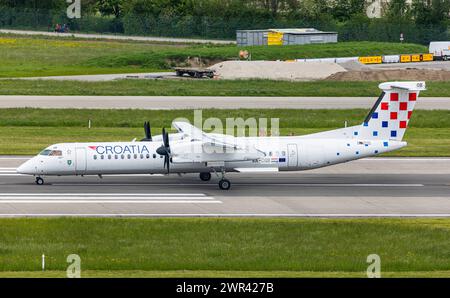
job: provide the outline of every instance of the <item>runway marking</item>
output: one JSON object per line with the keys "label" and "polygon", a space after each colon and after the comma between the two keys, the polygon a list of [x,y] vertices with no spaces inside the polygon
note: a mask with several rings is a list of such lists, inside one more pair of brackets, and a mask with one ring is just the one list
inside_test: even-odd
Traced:
{"label": "runway marking", "polygon": [[195,204],[222,204],[222,201],[214,200],[207,201],[195,200],[181,200],[176,200],[122,200],[1,200],[0,204]]}
{"label": "runway marking", "polygon": [[219,204],[223,202],[204,194],[128,194],[110,194],[106,193],[94,194],[91,193],[87,194],[75,194],[59,193],[47,194],[43,193],[37,194],[15,193],[10,194],[4,193],[0,193],[0,204],[100,204],[150,204],[159,203],[168,204],[185,204],[189,203],[204,204],[208,204],[212,203]]}
{"label": "runway marking", "polygon": [[443,214],[435,213],[426,214],[418,213],[407,213],[403,214],[399,213],[392,213],[374,214],[370,213],[364,214],[365,213],[345,214],[331,214],[327,213],[323,214],[304,214],[300,213],[286,214],[244,214],[228,214],[224,213],[208,214],[179,214],[175,213],[173,214],[169,213],[165,214],[135,213],[113,213],[109,214],[105,213],[95,213],[91,214],[85,213],[10,213],[12,214],[5,213],[0,215],[0,217],[296,217],[315,218],[319,217],[326,218],[367,218],[372,217],[379,218],[388,217],[386,218],[413,217],[439,218],[450,217],[450,213],[441,213]]}
{"label": "runway marking", "polygon": [[148,193],[150,194],[144,193],[0,193],[0,198],[4,196],[30,196],[34,197],[43,196],[73,196],[77,197],[86,196],[108,196],[127,197],[125,196],[134,197],[157,197],[168,196],[193,197],[197,197],[212,198],[205,195],[207,194],[199,193]]}
{"label": "runway marking", "polygon": [[[322,184],[318,183],[264,183],[262,180],[261,182],[249,183],[244,183],[234,182],[233,185],[248,186],[260,185],[263,186],[300,186],[323,187],[422,187],[426,185],[422,184],[340,184],[326,183]],[[216,184],[198,183],[153,183],[149,182],[149,183],[89,183],[52,183],[52,185],[59,186],[212,186],[216,187]]]}

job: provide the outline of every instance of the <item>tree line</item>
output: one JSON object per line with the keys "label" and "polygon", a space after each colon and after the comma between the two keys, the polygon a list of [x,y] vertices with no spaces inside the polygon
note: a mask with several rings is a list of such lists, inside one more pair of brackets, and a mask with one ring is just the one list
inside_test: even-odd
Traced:
{"label": "tree line", "polygon": [[314,27],[323,30],[340,32],[340,40],[371,40],[398,41],[400,32],[404,34],[407,41],[426,43],[431,39],[446,38],[449,24],[450,0],[413,0],[411,5],[405,0],[391,0],[383,5],[383,17],[379,19],[369,19],[366,14],[366,10],[372,1],[362,0],[188,0],[81,0],[82,20],[65,20],[65,11],[67,4],[65,0],[0,0],[0,26],[17,26],[19,21],[26,24],[29,15],[28,25],[47,22],[68,22],[74,30],[123,33],[130,34],[209,37],[216,38],[234,38],[236,29],[259,29],[275,27]]}

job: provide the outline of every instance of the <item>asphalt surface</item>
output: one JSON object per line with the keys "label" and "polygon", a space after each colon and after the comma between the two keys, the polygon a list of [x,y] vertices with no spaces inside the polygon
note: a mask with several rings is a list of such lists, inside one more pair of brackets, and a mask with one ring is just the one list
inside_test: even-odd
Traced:
{"label": "asphalt surface", "polygon": [[155,72],[153,73],[135,73],[113,74],[87,75],[79,75],[57,76],[35,77],[9,78],[10,79],[33,80],[45,80],[68,81],[75,81],[96,82],[100,82],[117,80],[122,79],[145,79],[168,78],[178,78],[175,72]]}
{"label": "asphalt surface", "polygon": [[0,29],[0,33],[16,34],[23,35],[40,35],[58,37],[71,37],[91,39],[125,40],[141,41],[154,42],[184,43],[219,44],[235,44],[236,42],[232,40],[201,39],[181,38],[162,37],[140,36],[115,35],[109,34],[96,34],[68,33],[60,33],[44,31],[17,30],[4,29]]}
{"label": "asphalt surface", "polygon": [[368,159],[306,172],[297,172],[262,174],[228,174],[227,178],[232,181],[232,188],[228,191],[222,191],[218,189],[215,176],[210,182],[201,182],[196,175],[171,176],[125,175],[106,176],[102,179],[95,177],[46,177],[46,184],[42,186],[35,185],[33,177],[19,175],[14,173],[15,167],[27,158],[17,157],[0,157],[0,217],[13,216],[292,216],[315,217],[450,217],[450,158],[382,158]]}
{"label": "asphalt surface", "polygon": [[[254,108],[267,109],[281,108],[304,109],[346,109],[357,108],[370,109],[376,101],[376,97],[245,97],[215,96],[25,96],[17,95],[6,96],[4,95],[0,97],[0,108],[21,108],[25,107],[44,108],[81,108],[104,109],[126,109],[130,108],[141,109],[203,109],[211,108],[224,109]],[[416,109],[422,109],[426,110],[439,109],[450,110],[450,97],[443,98],[437,97],[421,98],[416,104]]]}
{"label": "asphalt surface", "polygon": [[420,69],[435,70],[439,70],[450,71],[450,61],[434,61],[430,62],[423,62],[401,63],[393,63],[377,64],[365,65],[365,67],[369,67],[367,68],[382,70],[387,69]]}

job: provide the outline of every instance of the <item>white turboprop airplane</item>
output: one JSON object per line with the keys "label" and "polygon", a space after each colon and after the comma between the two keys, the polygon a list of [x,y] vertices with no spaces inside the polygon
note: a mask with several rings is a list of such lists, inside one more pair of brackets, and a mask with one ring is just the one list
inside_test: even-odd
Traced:
{"label": "white turboprop airplane", "polygon": [[342,163],[399,149],[408,144],[402,140],[420,91],[425,90],[425,82],[389,82],[378,85],[382,92],[378,99],[361,125],[300,136],[272,137],[237,137],[220,134],[206,133],[186,122],[172,122],[178,133],[170,135],[163,130],[163,134],[152,138],[149,123],[144,123],[146,138],[140,141],[124,142],[64,143],[49,146],[38,155],[27,161],[17,169],[18,173],[36,176],[36,183],[41,186],[44,182],[42,176],[85,175],[92,175],[127,174],[199,173],[201,181],[209,181],[213,172],[220,178],[219,187],[225,190],[230,189],[231,183],[225,177],[225,172],[287,171],[302,171]]}

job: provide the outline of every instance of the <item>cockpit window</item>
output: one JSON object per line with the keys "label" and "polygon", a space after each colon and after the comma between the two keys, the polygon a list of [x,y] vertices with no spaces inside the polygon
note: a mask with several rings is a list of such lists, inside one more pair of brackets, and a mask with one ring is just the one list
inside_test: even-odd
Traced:
{"label": "cockpit window", "polygon": [[48,156],[52,150],[51,150],[45,149],[47,150],[44,150],[39,154],[42,155]]}
{"label": "cockpit window", "polygon": [[47,150],[43,150],[40,154],[40,155],[49,156],[62,156],[62,151],[60,150],[53,150],[45,149]]}
{"label": "cockpit window", "polygon": [[50,156],[62,156],[62,151],[60,150],[52,150],[49,155]]}

